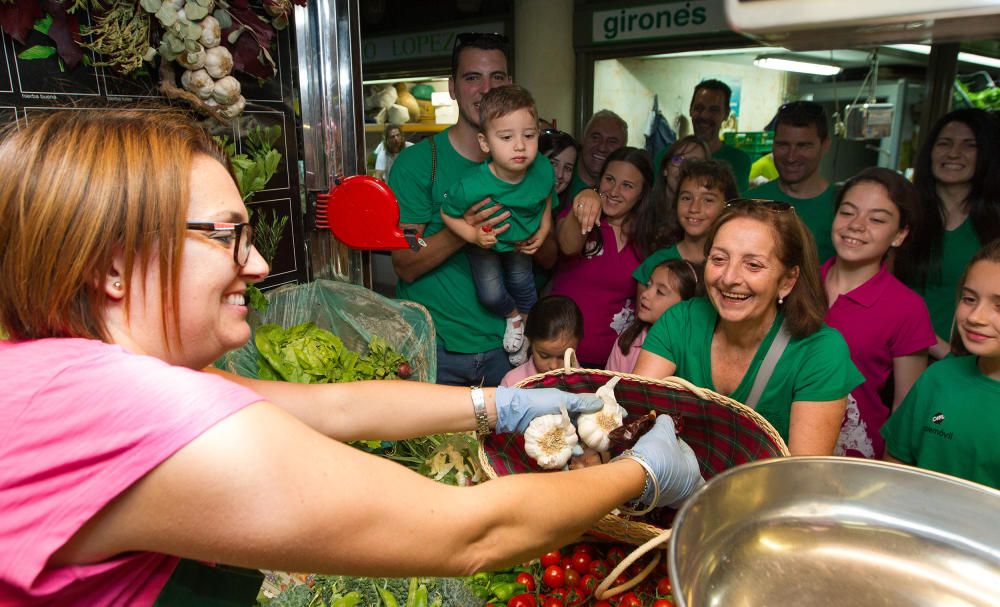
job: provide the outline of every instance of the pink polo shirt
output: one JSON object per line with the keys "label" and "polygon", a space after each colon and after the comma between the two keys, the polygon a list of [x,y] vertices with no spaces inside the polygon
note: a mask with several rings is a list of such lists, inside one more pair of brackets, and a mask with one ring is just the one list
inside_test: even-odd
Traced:
{"label": "pink polo shirt", "polygon": [[614,345],[607,361],[606,370],[624,373],[632,373],[638,358],[642,350],[642,345],[649,331],[648,326],[640,333],[632,343],[627,354],[623,354],[617,342]]}
{"label": "pink polo shirt", "polygon": [[535,365],[531,356],[529,356],[526,362],[514,368],[503,377],[500,383],[501,386],[510,387],[531,376],[539,373]]}
{"label": "pink polo shirt", "polygon": [[[855,289],[838,297],[826,313],[825,322],[842,334],[850,350],[852,361],[865,377],[865,382],[853,390],[848,397],[848,406],[835,454],[881,460],[884,450],[884,442],[879,431],[891,413],[891,403],[884,403],[878,393],[885,385],[893,369],[893,359],[913,354],[929,347],[936,342],[928,310],[922,298],[889,273],[883,266],[876,275]],[[835,256],[822,265],[822,276],[825,283],[828,270],[837,261]]]}

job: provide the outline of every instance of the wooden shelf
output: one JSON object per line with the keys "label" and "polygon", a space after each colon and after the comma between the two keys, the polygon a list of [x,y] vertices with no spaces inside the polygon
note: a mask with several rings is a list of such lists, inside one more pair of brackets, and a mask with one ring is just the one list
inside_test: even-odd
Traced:
{"label": "wooden shelf", "polygon": [[[401,125],[403,133],[435,133],[446,129],[453,125],[429,123],[406,123]],[[365,133],[382,133],[384,126],[383,124],[365,124]]]}

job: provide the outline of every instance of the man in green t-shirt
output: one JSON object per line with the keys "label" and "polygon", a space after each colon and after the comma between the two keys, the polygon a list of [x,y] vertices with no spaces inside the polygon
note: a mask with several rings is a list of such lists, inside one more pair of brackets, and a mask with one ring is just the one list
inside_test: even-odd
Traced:
{"label": "man in green t-shirt", "polygon": [[[427,246],[417,251],[399,250],[392,253],[393,266],[398,278],[397,297],[419,302],[428,309],[434,322],[437,338],[437,383],[460,385],[497,385],[511,367],[501,342],[506,322],[484,308],[478,301],[467,257],[462,249],[466,242],[444,226],[440,211],[445,192],[469,169],[482,163],[486,157],[479,144],[479,99],[490,89],[512,83],[507,67],[511,50],[507,37],[497,34],[457,34],[452,56],[452,74],[449,80],[449,91],[459,107],[459,120],[455,125],[401,152],[394,163],[389,184],[400,202],[400,228],[413,228],[422,233]],[[491,217],[496,212],[480,203],[471,208],[465,218],[478,227],[489,226],[498,235],[506,231],[508,225],[499,225],[510,216],[508,211]]]}
{"label": "man in green t-shirt", "polygon": [[628,126],[625,120],[611,110],[603,109],[594,114],[587,123],[583,137],[580,141],[581,147],[571,183],[569,187],[571,201],[581,190],[595,187],[606,159],[613,152],[627,144],[628,138]]}
{"label": "man in green t-shirt", "polygon": [[749,197],[777,200],[791,204],[800,218],[810,230],[816,242],[820,264],[835,255],[831,234],[834,212],[834,188],[819,172],[820,162],[830,146],[829,130],[826,112],[821,105],[808,101],[798,101],[782,105],[775,118],[775,133],[772,150],[775,167],[778,173],[777,179],[750,190]]}
{"label": "man in green t-shirt", "polygon": [[731,88],[722,81],[711,79],[702,81],[695,87],[689,110],[694,134],[708,145],[713,159],[727,163],[733,171],[737,187],[741,193],[749,189],[749,176],[752,163],[750,157],[743,151],[723,143],[720,137],[721,126],[728,118],[730,114]]}

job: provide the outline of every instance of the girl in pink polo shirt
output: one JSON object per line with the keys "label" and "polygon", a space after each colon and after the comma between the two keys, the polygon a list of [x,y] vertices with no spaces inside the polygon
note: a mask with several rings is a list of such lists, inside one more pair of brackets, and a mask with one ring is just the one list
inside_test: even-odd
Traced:
{"label": "girl in pink polo shirt", "polygon": [[702,264],[695,264],[683,259],[670,259],[656,265],[645,285],[640,288],[635,319],[621,334],[610,354],[606,366],[606,370],[627,373],[632,372],[650,326],[668,309],[675,304],[695,296],[703,294]]}
{"label": "girl in pink polo shirt", "polygon": [[526,322],[525,329],[526,340],[529,344],[530,355],[527,361],[508,372],[501,381],[500,386],[513,386],[529,376],[553,370],[563,366],[565,353],[568,348],[576,349],[583,336],[583,316],[577,304],[569,297],[557,295],[550,295],[541,298],[532,308]]}
{"label": "girl in pink polo shirt", "polygon": [[901,247],[912,229],[919,207],[919,194],[911,183],[894,171],[883,168],[868,168],[849,180],[839,194],[832,230],[833,243],[837,254],[823,265],[822,272],[828,304],[825,322],[839,331],[849,346],[852,360],[865,377],[865,382],[851,392],[835,454],[876,459],[883,457],[884,445],[880,430],[890,414],[901,402],[927,365],[928,348],[936,343],[928,309],[921,298],[892,275],[887,269],[896,248]]}

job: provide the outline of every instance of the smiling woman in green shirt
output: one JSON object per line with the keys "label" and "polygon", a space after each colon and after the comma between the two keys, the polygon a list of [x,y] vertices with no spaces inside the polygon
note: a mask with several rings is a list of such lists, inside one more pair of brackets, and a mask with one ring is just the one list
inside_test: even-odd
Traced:
{"label": "smiling woman in green shirt", "polygon": [[[792,455],[833,454],[849,392],[865,379],[852,364],[846,343],[837,331],[823,324],[825,305],[814,245],[808,231],[788,204],[742,200],[731,202],[710,234],[705,276],[707,298],[696,298],[673,306],[651,327],[633,373],[653,377],[678,376],[756,407],[786,441]],[[781,352],[769,376],[762,368],[772,346]],[[788,339],[782,351],[780,334]]]}

